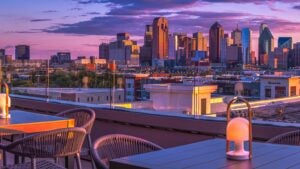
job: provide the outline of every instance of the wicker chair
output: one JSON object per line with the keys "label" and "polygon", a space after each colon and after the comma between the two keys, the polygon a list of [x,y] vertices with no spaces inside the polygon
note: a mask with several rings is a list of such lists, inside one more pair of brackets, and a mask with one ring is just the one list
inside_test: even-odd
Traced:
{"label": "wicker chair", "polygon": [[267,143],[281,144],[294,145],[300,146],[300,130],[296,130],[294,131],[293,131],[285,133],[279,135],[274,137],[267,141]]}
{"label": "wicker chair", "polygon": [[131,136],[118,134],[111,134],[113,135],[109,135],[99,138],[94,144],[93,149],[93,153],[94,161],[98,169],[108,169],[109,167],[109,161],[113,159],[138,154],[154,151],[163,149],[159,146],[153,143],[143,139]]}
{"label": "wicker chair", "polygon": [[56,116],[71,118],[75,120],[75,127],[80,127],[85,129],[86,131],[86,135],[88,146],[88,148],[82,148],[81,152],[81,156],[89,156],[91,160],[92,166],[93,169],[95,169],[95,167],[91,153],[92,148],[91,131],[93,124],[95,120],[95,114],[94,110],[87,108],[74,108],[76,109],[72,109],[61,112],[55,115],[58,115]]}
{"label": "wicker chair", "polygon": [[1,149],[6,151],[20,156],[28,157],[32,160],[29,162],[8,166],[4,166],[4,169],[41,169],[43,168],[60,169],[65,167],[60,166],[54,162],[45,160],[41,160],[37,162],[37,158],[56,158],[70,156],[75,156],[76,160],[77,168],[81,169],[80,154],[80,150],[84,141],[86,133],[85,129],[81,128],[66,128],[64,129],[52,130],[52,131],[40,133],[28,136],[14,142],[10,144],[3,146],[2,144]]}

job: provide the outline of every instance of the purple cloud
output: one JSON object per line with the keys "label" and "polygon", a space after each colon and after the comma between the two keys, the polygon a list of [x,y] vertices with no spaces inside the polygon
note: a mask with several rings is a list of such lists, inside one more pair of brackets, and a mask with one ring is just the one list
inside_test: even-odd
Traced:
{"label": "purple cloud", "polygon": [[30,22],[43,22],[52,21],[52,19],[34,19],[30,20]]}
{"label": "purple cloud", "polygon": [[300,10],[300,5],[297,5],[292,8],[295,9]]}
{"label": "purple cloud", "polygon": [[44,11],[41,12],[45,13],[55,13],[59,11],[56,10],[48,10]]}

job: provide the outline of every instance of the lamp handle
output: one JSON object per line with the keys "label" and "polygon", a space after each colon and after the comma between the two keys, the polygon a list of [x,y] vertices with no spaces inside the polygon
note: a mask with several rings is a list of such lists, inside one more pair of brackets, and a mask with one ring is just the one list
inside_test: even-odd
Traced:
{"label": "lamp handle", "polygon": [[[249,159],[253,158],[252,157],[252,138],[253,140],[252,133],[252,119],[253,113],[250,105],[248,101],[243,98],[239,96],[236,96],[228,103],[226,112],[227,116],[227,126],[231,118],[231,105],[237,102],[238,101],[240,101],[246,104],[248,111],[249,130]],[[226,142],[226,152],[230,151],[230,143],[227,139]]]}

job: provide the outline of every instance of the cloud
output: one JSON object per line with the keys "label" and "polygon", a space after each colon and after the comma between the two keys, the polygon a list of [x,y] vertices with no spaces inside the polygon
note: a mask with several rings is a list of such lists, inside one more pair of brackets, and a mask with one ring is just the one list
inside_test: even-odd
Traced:
{"label": "cloud", "polygon": [[296,2],[300,2],[297,0],[247,0],[249,1],[241,0],[202,0],[202,2],[218,3],[248,3],[263,4],[267,2],[281,2],[285,3]]}
{"label": "cloud", "polygon": [[45,29],[44,32],[53,33],[75,34],[84,35],[114,35],[119,32],[126,32],[126,31],[132,34],[143,34],[144,28],[145,25],[152,22],[152,18],[144,18],[146,17],[140,18],[122,17],[112,16],[103,16],[99,17],[95,17],[89,20],[85,21],[78,22],[73,24],[61,24],[51,28]]}
{"label": "cloud", "polygon": [[4,33],[15,33],[24,34],[35,33],[39,33],[39,31],[8,31]]}
{"label": "cloud", "polygon": [[55,13],[59,11],[56,10],[48,10],[44,11],[41,12],[45,13]]}
{"label": "cloud", "polygon": [[300,5],[297,5],[292,8],[295,9],[300,10]]}
{"label": "cloud", "polygon": [[89,15],[98,15],[102,13],[99,12],[89,12],[85,14]]}
{"label": "cloud", "polygon": [[52,19],[34,19],[30,20],[30,22],[43,22],[52,21]]}
{"label": "cloud", "polygon": [[82,8],[76,7],[75,8],[71,8],[70,11],[78,11],[82,10]]}

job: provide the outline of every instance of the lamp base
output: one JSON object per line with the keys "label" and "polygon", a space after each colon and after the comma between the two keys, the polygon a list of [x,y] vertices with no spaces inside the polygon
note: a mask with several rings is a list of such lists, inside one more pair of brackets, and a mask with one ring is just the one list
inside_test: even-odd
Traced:
{"label": "lamp base", "polygon": [[10,114],[6,115],[0,114],[0,119],[6,119],[11,117]]}
{"label": "lamp base", "polygon": [[248,151],[238,152],[234,151],[230,151],[226,153],[226,155],[227,159],[240,161],[245,160],[249,160],[249,153]]}

